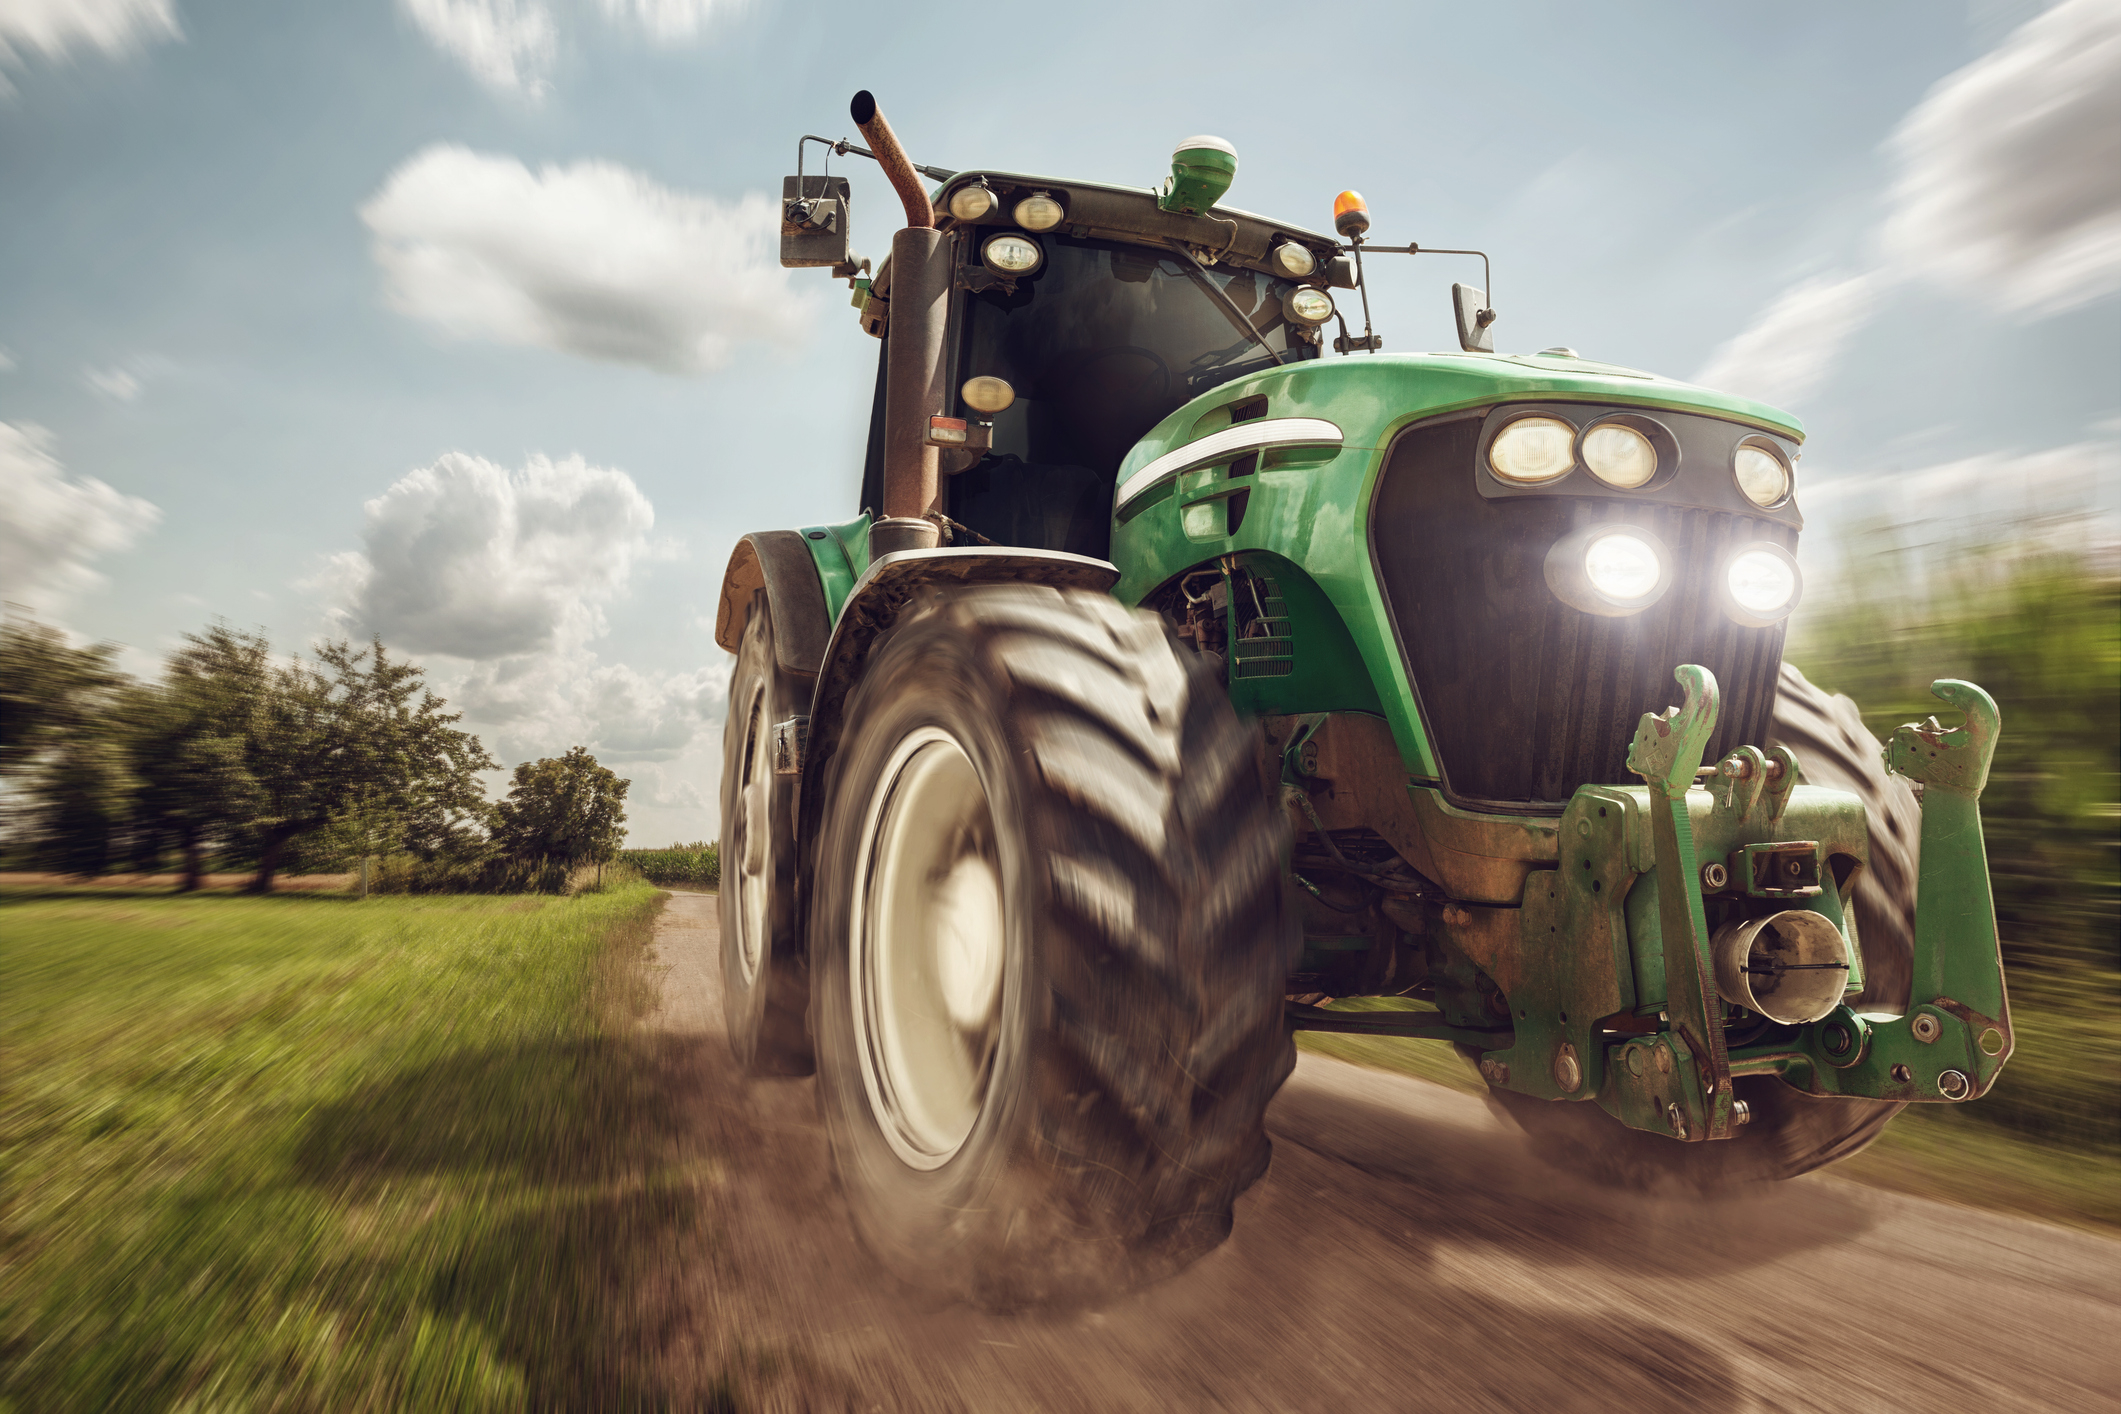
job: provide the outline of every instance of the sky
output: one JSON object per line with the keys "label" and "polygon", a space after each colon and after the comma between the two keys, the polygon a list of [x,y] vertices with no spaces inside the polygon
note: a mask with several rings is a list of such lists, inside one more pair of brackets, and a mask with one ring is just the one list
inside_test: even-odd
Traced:
{"label": "sky", "polygon": [[[1229,204],[1323,229],[1341,188],[1367,196],[1379,240],[1488,250],[1499,348],[1551,347],[1719,386],[1792,408],[1811,433],[1798,477],[1808,573],[1826,574],[1837,535],[1883,517],[1918,538],[2026,522],[2102,547],[2121,539],[2121,0],[1733,4],[1349,3],[1318,11],[1280,5],[856,6],[721,0],[0,0],[0,592],[15,611],[124,647],[123,665],[148,676],[183,635],[222,618],[296,652],[325,637],[371,637],[416,660],[505,764],[585,745],[628,778],[632,843],[713,838],[728,660],[711,635],[721,574],[737,535],[853,516],[877,345],[859,332],[842,283],[776,265],[776,198],[802,133],[852,137],[848,97],[869,87],[918,162],[1153,185],[1179,138],[1215,132],[1241,153]],[[1445,257],[1371,261],[1373,310],[1389,351],[1453,347],[1448,285],[1478,272]],[[857,250],[885,253],[898,204],[873,166],[850,157]]]}

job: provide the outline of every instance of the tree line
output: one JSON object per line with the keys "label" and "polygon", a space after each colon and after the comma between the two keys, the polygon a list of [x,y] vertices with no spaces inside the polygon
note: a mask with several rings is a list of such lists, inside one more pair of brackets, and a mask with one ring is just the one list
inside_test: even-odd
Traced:
{"label": "tree line", "polygon": [[627,782],[582,749],[516,766],[505,799],[489,801],[479,775],[500,766],[410,662],[392,657],[378,639],[361,649],[344,640],[319,644],[312,659],[276,656],[266,638],[218,623],[186,638],[154,681],[141,681],[117,669],[115,644],[76,647],[52,626],[11,616],[0,630],[0,796],[4,801],[5,853],[13,864],[86,877],[120,868],[148,874],[175,864],[184,890],[200,887],[210,862],[254,872],[250,888],[266,892],[278,873],[381,855],[462,869],[504,860],[576,863],[611,859],[623,841]]}

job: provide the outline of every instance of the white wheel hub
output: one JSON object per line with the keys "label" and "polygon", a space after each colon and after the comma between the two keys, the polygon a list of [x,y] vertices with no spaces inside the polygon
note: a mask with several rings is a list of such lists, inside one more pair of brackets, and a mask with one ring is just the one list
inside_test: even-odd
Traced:
{"label": "white wheel hub", "polygon": [[951,735],[932,726],[909,734],[892,754],[866,809],[851,921],[850,964],[854,1018],[868,1099],[895,1154],[912,1168],[940,1168],[963,1147],[984,1104],[995,1059],[1004,979],[1005,915],[994,828],[985,790],[967,753]]}

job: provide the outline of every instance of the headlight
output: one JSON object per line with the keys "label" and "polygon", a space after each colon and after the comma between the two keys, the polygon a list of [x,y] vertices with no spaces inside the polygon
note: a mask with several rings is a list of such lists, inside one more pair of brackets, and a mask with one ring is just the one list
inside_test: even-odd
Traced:
{"label": "headlight", "polygon": [[948,208],[953,217],[962,221],[974,221],[986,215],[996,207],[997,199],[993,191],[983,185],[974,184],[963,187],[954,192],[949,199]]}
{"label": "headlight", "polygon": [[1002,233],[989,238],[981,248],[983,262],[991,269],[1007,275],[1021,275],[1036,269],[1042,261],[1042,252],[1038,243],[1025,236],[1014,233]]}
{"label": "headlight", "polygon": [[1615,617],[1638,613],[1658,601],[1669,588],[1673,575],[1672,557],[1655,535],[1637,526],[1609,522],[1580,530],[1558,541],[1547,554],[1544,569],[1549,588],[1564,602],[1587,613]]}
{"label": "headlight", "polygon": [[1572,469],[1575,428],[1566,421],[1551,417],[1529,416],[1511,422],[1492,440],[1488,452],[1489,469],[1501,480],[1516,484],[1533,484],[1556,480]]}
{"label": "headlight", "polygon": [[1662,574],[1662,564],[1657,550],[1651,541],[1638,534],[1615,532],[1600,536],[1589,544],[1584,555],[1585,574],[1592,586],[1612,600],[1627,604],[1646,603],[1657,586]]}
{"label": "headlight", "polygon": [[1726,612],[1743,625],[1767,628],[1791,614],[1801,595],[1801,573],[1793,556],[1782,547],[1765,541],[1742,546],[1726,560],[1722,580],[1722,595]]}
{"label": "headlight", "polygon": [[961,387],[961,396],[966,405],[979,412],[991,414],[1000,412],[1013,405],[1015,398],[1013,387],[1006,380],[990,375],[980,375],[967,380]]}
{"label": "headlight", "polygon": [[1326,292],[1308,287],[1299,287],[1284,297],[1283,306],[1285,315],[1290,321],[1307,325],[1319,325],[1332,317],[1335,311],[1334,302]]}
{"label": "headlight", "polygon": [[1316,268],[1316,257],[1308,247],[1293,241],[1285,241],[1274,248],[1273,254],[1276,264],[1289,275],[1299,278],[1310,276]]}
{"label": "headlight", "polygon": [[1038,231],[1048,230],[1059,224],[1065,213],[1060,203],[1045,192],[1038,192],[1019,201],[1012,210],[1016,223],[1029,230]]}
{"label": "headlight", "polygon": [[1763,508],[1777,507],[1789,498],[1793,489],[1793,473],[1778,451],[1760,441],[1748,441],[1740,444],[1734,456],[1733,471],[1740,489],[1752,503]]}
{"label": "headlight", "polygon": [[1582,438],[1581,453],[1584,463],[1599,480],[1615,488],[1631,490],[1642,487],[1655,477],[1660,467],[1657,453],[1649,438],[1635,428],[1616,421],[1593,426]]}

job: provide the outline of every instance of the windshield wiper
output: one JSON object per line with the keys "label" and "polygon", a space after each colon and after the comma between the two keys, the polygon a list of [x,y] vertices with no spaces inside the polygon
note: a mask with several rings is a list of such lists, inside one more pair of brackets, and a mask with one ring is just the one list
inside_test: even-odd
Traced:
{"label": "windshield wiper", "polygon": [[1248,334],[1262,348],[1277,365],[1281,362],[1281,351],[1275,350],[1251,319],[1208,274],[1205,268],[1190,251],[1182,245],[1172,245],[1172,249],[1186,262],[1196,283],[1207,292],[1239,329]]}

